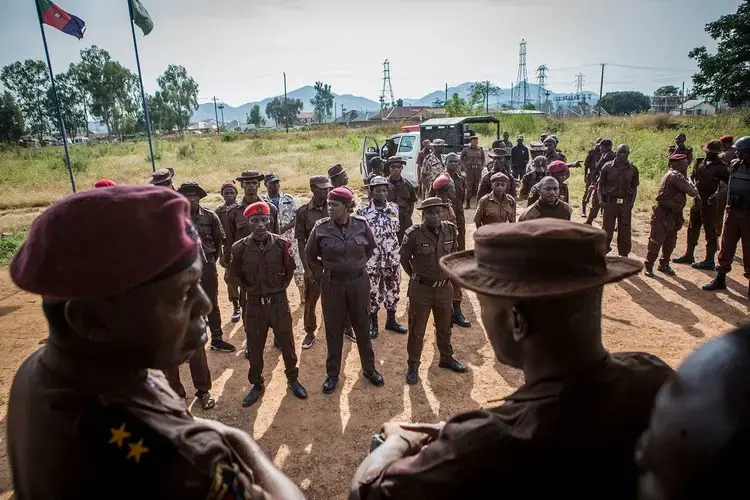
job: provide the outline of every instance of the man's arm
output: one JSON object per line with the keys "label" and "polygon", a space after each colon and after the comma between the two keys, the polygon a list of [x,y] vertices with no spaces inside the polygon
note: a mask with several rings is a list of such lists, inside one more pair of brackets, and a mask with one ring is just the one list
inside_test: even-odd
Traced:
{"label": "man's arm", "polygon": [[292,243],[282,239],[283,243],[283,250],[285,253],[284,259],[285,265],[284,284],[285,288],[289,286],[293,277],[296,266],[295,260],[293,256],[292,247],[291,248]]}
{"label": "man's arm", "polygon": [[601,205],[605,202],[604,188],[606,184],[608,176],[608,169],[606,163],[600,171],[599,178],[597,185],[597,196]]}
{"label": "man's arm", "polygon": [[210,212],[212,216],[211,235],[216,251],[216,261],[220,263],[223,262],[223,253],[222,249],[225,237],[221,222],[218,216],[214,212]]}
{"label": "man's arm", "polygon": [[478,203],[474,218],[474,221],[477,228],[481,227],[483,218],[485,214],[484,215],[485,210],[484,210],[486,199],[480,199],[479,203]]}
{"label": "man's arm", "polygon": [[235,240],[235,229],[236,231],[234,216],[234,209],[230,209],[227,214],[226,218],[227,222],[225,230],[226,233],[224,241],[224,255],[229,259],[232,255],[232,247]]}
{"label": "man's arm", "polygon": [[366,235],[368,242],[365,248],[365,253],[368,261],[372,256],[376,247],[376,244],[372,230],[367,222],[363,221],[365,225],[366,231]]}
{"label": "man's arm", "polygon": [[273,203],[269,203],[270,210],[271,214],[271,226],[268,231],[275,234],[281,234],[280,231],[279,220],[278,215],[278,211]]}
{"label": "man's arm", "polygon": [[305,249],[305,253],[308,266],[316,265],[320,266],[319,261],[319,250],[317,242],[317,232],[318,228],[316,225],[311,232],[306,244]]}
{"label": "man's arm", "polygon": [[637,198],[639,183],[639,173],[638,169],[634,165],[634,171],[635,169],[634,175],[631,182],[631,187],[633,194],[632,198],[631,209],[635,204]]}
{"label": "man's arm", "polygon": [[228,278],[230,283],[242,287],[244,286],[242,282],[243,280],[242,265],[243,261],[242,256],[243,250],[242,245],[232,246],[229,254],[231,257],[229,265],[229,273]]}

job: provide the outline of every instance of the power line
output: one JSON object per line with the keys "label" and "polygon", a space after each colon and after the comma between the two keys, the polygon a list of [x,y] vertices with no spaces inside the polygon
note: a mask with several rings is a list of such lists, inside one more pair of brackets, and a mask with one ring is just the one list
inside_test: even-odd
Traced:
{"label": "power line", "polygon": [[664,72],[694,72],[697,70],[693,69],[667,68],[661,68],[641,66],[622,65],[620,64],[609,63],[607,65],[621,68],[639,70],[657,71]]}

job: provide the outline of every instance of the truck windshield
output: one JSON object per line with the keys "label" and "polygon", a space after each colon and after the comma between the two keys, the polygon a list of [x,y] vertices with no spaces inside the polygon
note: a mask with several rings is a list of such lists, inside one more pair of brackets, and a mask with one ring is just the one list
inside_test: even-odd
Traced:
{"label": "truck windshield", "polygon": [[402,136],[399,147],[399,153],[403,153],[412,152],[414,148],[415,140],[414,136]]}

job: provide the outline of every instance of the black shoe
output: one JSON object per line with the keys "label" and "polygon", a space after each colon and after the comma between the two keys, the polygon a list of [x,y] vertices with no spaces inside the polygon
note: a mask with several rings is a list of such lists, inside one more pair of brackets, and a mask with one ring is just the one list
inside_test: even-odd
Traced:
{"label": "black shoe", "polygon": [[265,386],[262,384],[255,384],[252,388],[244,398],[242,402],[242,407],[248,407],[253,405],[262,396],[265,391]]}
{"label": "black shoe", "polygon": [[705,270],[714,271],[715,269],[715,263],[713,259],[706,259],[706,260],[692,264],[692,268],[700,270]]}
{"label": "black shoe", "polygon": [[215,339],[217,340],[212,340],[210,345],[210,349],[228,353],[235,352],[236,349],[234,345],[224,341],[221,339]]}
{"label": "black shoe", "polygon": [[336,376],[336,378],[328,376],[325,381],[323,385],[323,393],[326,394],[330,394],[334,392],[338,383],[338,379]]}
{"label": "black shoe", "polygon": [[370,371],[364,371],[363,373],[364,377],[370,381],[373,385],[379,387],[384,385],[384,380],[381,374],[376,370]]}
{"label": "black shoe", "polygon": [[370,322],[369,335],[370,339],[376,339],[379,333],[379,329],[378,318],[377,313],[370,313]]}
{"label": "black shoe", "polygon": [[288,387],[295,396],[300,399],[307,399],[308,395],[305,389],[299,382],[295,380],[296,381],[288,382]]}
{"label": "black shoe", "polygon": [[414,385],[418,383],[418,367],[416,366],[409,366],[408,369],[406,376],[406,382],[411,385]]}
{"label": "black shoe", "polygon": [[648,277],[654,277],[653,264],[654,263],[644,263],[644,275]]}
{"label": "black shoe", "polygon": [[408,329],[399,324],[396,320],[396,311],[387,311],[387,322],[385,326],[386,330],[399,334],[406,334]]}
{"label": "black shoe", "polygon": [[356,338],[352,328],[350,327],[344,330],[344,337],[349,340],[355,342],[356,342]]}
{"label": "black shoe", "polygon": [[468,368],[453,358],[448,359],[440,361],[438,367],[449,369],[457,373],[464,373],[468,371]]}
{"label": "black shoe", "polygon": [[315,340],[315,336],[314,332],[307,332],[305,337],[303,340],[302,345],[302,349],[309,349],[313,344]]}
{"label": "black shoe", "polygon": [[238,301],[234,301],[233,304],[233,313],[231,317],[231,321],[235,323],[240,321],[241,315],[241,309]]}
{"label": "black shoe", "polygon": [[660,265],[657,268],[658,271],[669,276],[676,276],[676,273],[670,266]]}
{"label": "black shoe", "polygon": [[280,349],[280,345],[277,338],[274,335],[274,340],[273,347],[277,349]]}
{"label": "black shoe", "polygon": [[470,209],[470,200],[467,200],[465,204],[465,209]]}
{"label": "black shoe", "polygon": [[582,208],[581,215],[583,217],[587,217],[587,212],[585,204]]}
{"label": "black shoe", "polygon": [[453,308],[452,323],[464,328],[467,328],[471,326],[470,322],[466,320],[461,310],[461,303],[462,302],[458,301],[453,303]]}
{"label": "black shoe", "polygon": [[672,259],[672,262],[678,264],[687,264],[689,265],[694,263],[695,259],[692,253],[686,253],[686,254],[678,258]]}
{"label": "black shoe", "polygon": [[716,276],[713,281],[708,284],[703,286],[702,289],[707,291],[724,290],[726,289],[726,278],[724,273],[719,272]]}

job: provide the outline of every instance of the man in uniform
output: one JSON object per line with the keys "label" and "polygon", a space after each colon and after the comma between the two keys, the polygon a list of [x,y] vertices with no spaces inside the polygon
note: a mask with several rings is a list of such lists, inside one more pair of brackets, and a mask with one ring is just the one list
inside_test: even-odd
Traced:
{"label": "man in uniform", "polygon": [[502,172],[493,173],[491,178],[492,192],[482,197],[477,208],[474,219],[477,228],[489,224],[503,222],[516,222],[516,207],[515,200],[506,193],[511,182],[508,176]]}
{"label": "man in uniform", "polygon": [[415,225],[407,230],[400,251],[400,264],[410,278],[408,293],[409,300],[408,311],[408,341],[407,345],[408,359],[406,381],[410,384],[416,384],[423,346],[425,332],[430,313],[432,312],[435,325],[437,344],[440,355],[439,366],[462,374],[469,370],[455,359],[451,341],[451,302],[454,296],[452,284],[447,274],[440,268],[438,263],[441,257],[457,250],[457,227],[448,221],[443,221],[443,210],[449,206],[439,198],[433,197],[425,200],[419,209],[423,211],[423,222]]}
{"label": "man in uniform", "polygon": [[345,186],[348,184],[348,176],[345,169],[339,164],[331,166],[328,170],[328,175],[330,182],[334,188]]}
{"label": "man in uniform", "polygon": [[687,156],[683,154],[674,154],[669,159],[669,171],[663,178],[656,200],[651,219],[651,227],[645,264],[645,276],[654,277],[653,267],[660,249],[663,253],[657,270],[672,277],[676,274],[670,266],[670,257],[676,245],[678,232],[684,223],[683,210],[688,196],[695,197],[699,195],[699,189],[692,185],[686,177],[687,165]]}
{"label": "man in uniform", "polygon": [[[221,193],[224,203],[217,208],[215,212],[221,222],[222,228],[227,228],[227,217],[229,209],[236,203],[236,199],[238,192],[234,181],[228,180],[221,185]],[[228,272],[229,268],[226,257],[222,251],[222,258],[219,263],[225,268],[224,279],[227,285],[228,298],[233,305],[233,313],[231,318],[232,322],[238,322],[241,317],[241,310],[239,300],[239,287],[228,282]]]}
{"label": "man in uniform", "polygon": [[446,171],[445,161],[443,156],[445,141],[441,139],[436,139],[431,143],[432,151],[424,160],[420,171],[418,169],[418,178],[423,188],[423,193],[427,196],[434,181],[441,174]]}
{"label": "man in uniform", "polygon": [[359,206],[356,211],[357,215],[365,219],[369,225],[374,237],[376,245],[372,255],[367,262],[366,267],[370,282],[370,328],[369,333],[371,339],[377,338],[379,332],[378,315],[380,304],[381,288],[383,292],[387,318],[385,329],[400,334],[406,334],[407,330],[395,320],[400,291],[401,274],[397,256],[399,245],[398,235],[399,229],[399,209],[397,205],[387,200],[389,181],[382,177],[374,177],[367,186],[372,195],[372,199],[369,204]]}
{"label": "man in uniform", "polygon": [[589,187],[587,191],[587,195],[591,200],[591,209],[589,212],[586,224],[593,225],[593,221],[598,215],[601,208],[597,192],[599,179],[602,167],[606,164],[615,160],[615,154],[612,150],[613,144],[611,140],[607,139],[603,139],[599,145],[601,156],[593,168],[589,173]]}
{"label": "man in uniform", "polygon": [[528,162],[526,169],[526,173],[530,172],[534,169],[533,160],[540,156],[544,157],[546,161],[546,156],[543,156],[546,150],[545,146],[541,142],[533,141],[530,145],[529,149],[531,161]]}
{"label": "man in uniform", "polygon": [[510,183],[506,193],[515,199],[516,191],[516,182],[512,175],[507,161],[511,156],[507,150],[499,148],[488,153],[491,159],[488,172],[482,178],[477,195],[479,199],[492,192],[491,178],[495,173],[502,172],[508,177]]}
{"label": "man in uniform", "polygon": [[504,131],[503,134],[503,138],[501,142],[499,147],[501,147],[509,151],[513,148],[513,144],[512,143],[509,139],[510,135],[508,131]]}
{"label": "man in uniform", "polygon": [[478,137],[474,135],[470,137],[470,145],[464,148],[460,154],[460,160],[461,166],[466,177],[467,192],[466,193],[466,204],[465,208],[470,208],[471,197],[476,196],[485,162],[485,154],[483,148],[478,147]]}
{"label": "man in uniform", "polygon": [[387,159],[386,166],[389,171],[389,175],[388,179],[391,187],[388,191],[388,201],[396,204],[398,208],[399,218],[398,242],[402,241],[404,232],[412,225],[412,217],[417,199],[417,190],[410,182],[402,177],[403,166],[407,163],[403,158],[397,156]]}
{"label": "man in uniform", "polygon": [[[675,263],[686,264],[692,264],[695,269],[708,270],[715,270],[715,255],[718,249],[717,234],[717,206],[715,194],[721,181],[727,182],[729,178],[728,166],[718,158],[721,151],[721,142],[716,139],[701,147],[706,154],[706,159],[699,158],[694,167],[690,177],[698,190],[699,196],[695,200],[691,209],[687,237],[687,246],[685,255],[674,260]],[[704,261],[695,264],[694,251],[698,244],[701,226],[703,227],[706,244],[706,252]]]}
{"label": "man in uniform", "polygon": [[206,343],[206,317],[212,305],[199,284],[203,268],[197,232],[190,221],[189,202],[175,191],[144,186],[121,186],[83,191],[55,203],[34,221],[28,236],[10,266],[10,276],[21,289],[42,296],[42,309],[49,325],[49,341],[20,366],[11,389],[7,417],[7,444],[15,494],[19,498],[247,498],[304,498],[298,488],[280,472],[246,433],[217,422],[194,417],[168,384],[161,370],[183,364]]}
{"label": "man in uniform", "polygon": [[[570,174],[569,171],[568,164],[559,160],[557,160],[548,165],[548,175],[554,178],[558,181],[559,191],[559,198],[564,202],[569,203],[569,190],[566,181]],[[530,190],[528,202],[532,204],[538,200],[540,195],[539,189],[540,187],[538,183]]]}
{"label": "man in uniform", "polygon": [[513,174],[517,180],[521,180],[526,172],[526,168],[530,159],[529,149],[524,144],[524,137],[521,135],[517,135],[517,145],[511,148],[511,158]]}
{"label": "man in uniform", "polygon": [[554,218],[564,220],[570,220],[572,213],[572,207],[568,204],[560,199],[560,183],[553,177],[549,176],[542,179],[538,184],[538,188],[540,196],[538,200],[528,207],[518,219],[518,222],[522,222],[542,218]]}
{"label": "man in uniform", "polygon": [[428,139],[421,142],[421,149],[418,154],[416,160],[417,176],[418,188],[417,186],[418,194],[421,197],[426,195],[421,192],[420,176],[423,163],[425,158],[430,154],[431,150],[431,143]]}
{"label": "man in uniform", "polygon": [[[369,168],[369,172],[364,180],[364,184],[367,186],[372,178],[379,176],[382,177],[387,177],[384,172],[385,170],[385,162],[380,156],[376,156],[371,158],[368,164]],[[371,200],[371,193],[368,189],[368,201]]]}
{"label": "man in uniform", "polygon": [[294,274],[294,280],[299,292],[301,304],[304,304],[305,299],[304,282],[304,268],[302,265],[295,242],[294,234],[297,206],[293,196],[289,194],[280,191],[280,179],[276,174],[270,173],[265,176],[265,186],[268,193],[261,198],[267,203],[271,204],[277,209],[279,222],[279,235],[284,239],[291,244],[291,248],[294,255],[294,259],[296,266]]}
{"label": "man in uniform", "polygon": [[[458,228],[458,251],[465,250],[466,232],[466,223],[463,200],[467,195],[467,181],[465,175],[459,171],[459,156],[455,153],[449,153],[445,158],[447,173],[453,182],[455,189],[455,193],[449,200],[454,211],[456,220],[455,222]],[[430,193],[432,197],[435,193]]]}
{"label": "man in uniform", "polygon": [[173,179],[175,172],[173,168],[167,168],[165,169],[160,169],[155,171],[148,180],[149,183],[155,186],[164,187],[174,190]]}
{"label": "man in uniform", "polygon": [[297,241],[299,253],[304,270],[305,283],[304,324],[306,335],[302,343],[302,348],[307,349],[311,347],[315,339],[315,332],[317,328],[316,308],[321,292],[321,268],[317,266],[310,266],[306,258],[305,247],[311,232],[318,220],[327,216],[327,197],[329,190],[333,187],[326,176],[312,176],[309,181],[310,188],[312,193],[312,199],[306,204],[297,209],[294,237]]}
{"label": "man in uniform", "polygon": [[[727,182],[721,182],[714,196],[717,206],[717,239],[720,239],[723,228],[723,222],[725,217],[727,200]],[[734,140],[732,136],[725,135],[720,138],[722,145],[723,151],[720,155],[720,159],[728,168],[736,157],[737,150],[734,147]]]}
{"label": "man in uniform", "polygon": [[524,175],[521,181],[521,189],[519,194],[519,198],[528,198],[528,197],[533,186],[540,182],[543,178],[547,177],[547,161],[545,156],[537,156],[533,161],[533,170]]}
{"label": "man in uniform", "polygon": [[703,290],[721,290],[726,288],[726,274],[731,271],[731,265],[735,255],[738,242],[742,242],[743,251],[744,277],[749,280],[747,293],[750,298],[750,139],[748,135],[737,140],[734,146],[736,148],[738,157],[732,163],[730,167],[730,178],[728,184],[727,214],[722,235],[716,277],[712,282],[704,286]]}
{"label": "man in uniform", "polygon": [[639,183],[639,173],[637,167],[628,161],[630,150],[628,146],[623,144],[617,147],[615,160],[609,162],[602,167],[597,187],[597,193],[600,203],[603,207],[603,228],[607,235],[607,249],[611,252],[611,243],[613,238],[615,226],[618,226],[618,237],[617,241],[618,253],[621,257],[627,257],[631,250],[632,246],[631,224],[633,208],[636,200]]}
{"label": "man in uniform", "polygon": [[582,203],[582,217],[586,217],[586,210],[589,196],[588,195],[588,191],[592,181],[591,173],[602,156],[600,145],[603,139],[599,137],[596,141],[594,148],[590,149],[584,162],[584,174],[585,188]]}
{"label": "man in uniform", "polygon": [[289,389],[298,398],[307,399],[307,392],[297,379],[298,372],[292,321],[286,290],[291,282],[296,267],[290,242],[279,236],[268,231],[271,221],[269,204],[261,201],[250,204],[244,211],[249,223],[250,235],[233,244],[229,278],[245,290],[247,299],[245,328],[250,366],[248,373],[248,380],[252,387],[241,403],[244,408],[254,404],[265,391],[263,372],[264,363],[263,354],[269,327],[272,328],[282,354]]}
{"label": "man in uniform", "polygon": [[544,155],[547,159],[549,163],[558,160],[566,162],[566,157],[557,148],[557,141],[551,136],[544,139],[543,144],[545,146],[545,150]]}
{"label": "man in uniform", "polygon": [[525,383],[497,407],[472,410],[438,424],[389,422],[383,425],[384,443],[364,460],[353,479],[350,497],[355,500],[405,498],[485,498],[498,488],[498,474],[502,475],[502,498],[542,498],[554,493],[579,498],[600,498],[605,490],[607,499],[634,499],[639,471],[634,461],[634,448],[639,437],[647,427],[657,391],[673,372],[664,362],[647,353],[608,353],[602,345],[601,310],[603,286],[639,273],[643,266],[635,260],[605,257],[606,235],[598,229],[567,221],[544,219],[517,224],[497,224],[480,228],[475,235],[476,249],[443,257],[440,266],[451,277],[478,294],[485,329],[498,361],[523,370]]}
{"label": "man in uniform", "polygon": [[693,148],[685,146],[686,139],[686,135],[683,133],[679,133],[675,138],[675,144],[668,148],[668,157],[674,154],[685,154],[687,158],[688,163],[688,167],[692,164],[693,160]]}

